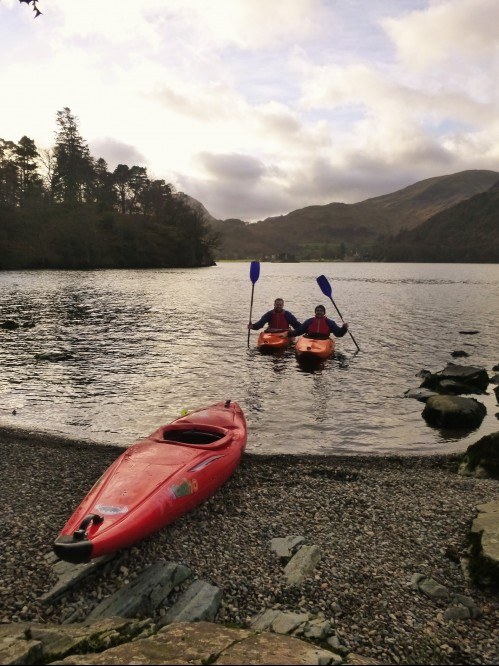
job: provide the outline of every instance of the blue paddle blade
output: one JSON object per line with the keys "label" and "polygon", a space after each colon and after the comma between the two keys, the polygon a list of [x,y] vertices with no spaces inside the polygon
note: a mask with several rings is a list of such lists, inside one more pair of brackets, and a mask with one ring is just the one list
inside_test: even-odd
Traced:
{"label": "blue paddle blade", "polygon": [[252,261],[250,267],[250,278],[252,283],[255,284],[255,283],[258,279],[260,274],[260,263],[257,261]]}
{"label": "blue paddle blade", "polygon": [[321,290],[324,294],[330,298],[332,297],[332,290],[328,280],[327,279],[324,275],[322,275],[317,278],[317,282]]}

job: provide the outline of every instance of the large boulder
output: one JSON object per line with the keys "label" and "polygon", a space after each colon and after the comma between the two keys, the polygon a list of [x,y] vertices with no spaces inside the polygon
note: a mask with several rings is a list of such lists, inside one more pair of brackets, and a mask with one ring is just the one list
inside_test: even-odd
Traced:
{"label": "large boulder", "polygon": [[469,574],[477,584],[499,586],[499,502],[491,502],[477,506],[478,514],[474,521],[469,535],[470,547]]}
{"label": "large boulder", "polygon": [[448,363],[444,369],[436,373],[431,373],[426,376],[422,382],[421,387],[437,390],[443,393],[483,393],[489,384],[489,377],[487,371],[483,368],[472,366],[465,366],[452,363]]}
{"label": "large boulder", "polygon": [[431,425],[443,428],[473,428],[479,426],[486,414],[486,407],[475,399],[452,395],[437,395],[429,398],[426,402],[422,414],[426,421]]}
{"label": "large boulder", "polygon": [[[112,618],[89,625],[69,625],[63,628],[57,625],[31,625],[20,630],[19,626],[7,625],[0,634],[0,664],[114,664],[118,666],[129,664],[322,664],[342,663],[342,658],[332,650],[292,636],[228,627],[208,622],[175,622],[151,635],[149,625],[139,634],[142,622]],[[367,664],[378,663],[373,660],[351,653],[347,657],[347,663]]]}
{"label": "large boulder", "polygon": [[458,473],[465,476],[474,476],[480,478],[494,478],[499,479],[499,431],[483,437],[475,443],[468,447],[459,467]]}

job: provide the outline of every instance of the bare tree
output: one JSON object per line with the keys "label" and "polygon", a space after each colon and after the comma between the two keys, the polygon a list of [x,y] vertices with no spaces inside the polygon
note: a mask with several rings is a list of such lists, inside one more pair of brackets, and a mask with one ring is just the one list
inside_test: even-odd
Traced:
{"label": "bare tree", "polygon": [[22,4],[24,3],[28,5],[32,5],[32,8],[35,14],[35,18],[36,18],[43,13],[38,9],[38,1],[40,0],[20,0],[18,1]]}

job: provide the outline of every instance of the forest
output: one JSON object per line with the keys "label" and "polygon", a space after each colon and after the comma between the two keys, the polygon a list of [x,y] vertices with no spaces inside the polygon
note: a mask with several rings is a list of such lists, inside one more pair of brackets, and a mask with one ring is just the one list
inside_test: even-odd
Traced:
{"label": "forest", "polygon": [[92,157],[87,143],[80,133],[78,118],[66,107],[56,113],[55,143],[52,148],[39,150],[32,138],[24,136],[17,142],[0,138],[0,270],[43,269],[191,267],[214,265],[215,252],[219,242],[218,234],[208,225],[202,212],[191,205],[188,198],[163,180],[152,180],[143,166],[118,164],[112,172],[104,159]]}

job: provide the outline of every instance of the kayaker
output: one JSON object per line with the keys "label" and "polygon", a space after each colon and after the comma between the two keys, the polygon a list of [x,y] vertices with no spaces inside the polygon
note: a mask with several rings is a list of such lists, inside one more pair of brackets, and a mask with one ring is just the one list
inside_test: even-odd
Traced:
{"label": "kayaker", "polygon": [[288,336],[291,332],[291,337],[294,337],[294,332],[290,331],[290,325],[295,329],[301,326],[300,322],[296,318],[292,313],[284,309],[284,300],[281,298],[276,298],[274,302],[274,309],[267,312],[254,324],[250,322],[247,326],[248,330],[257,330],[262,328],[266,323],[268,327],[266,330],[270,332],[289,331]]}
{"label": "kayaker", "polygon": [[342,337],[347,333],[348,327],[348,323],[345,321],[341,327],[337,325],[334,321],[326,317],[326,311],[324,305],[317,305],[315,308],[315,316],[308,319],[300,326],[293,331],[293,337],[305,334],[309,337],[319,339],[328,337],[332,333],[337,337]]}

